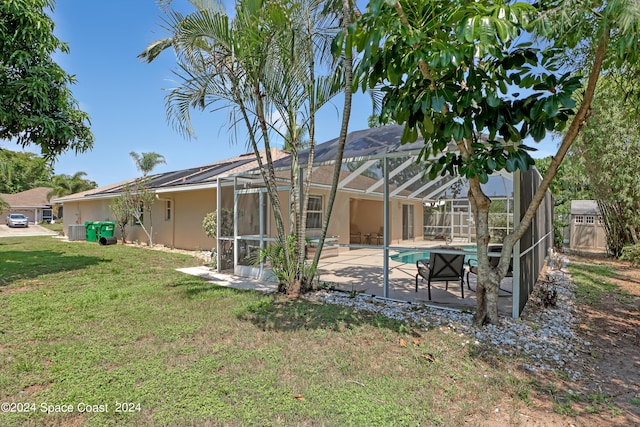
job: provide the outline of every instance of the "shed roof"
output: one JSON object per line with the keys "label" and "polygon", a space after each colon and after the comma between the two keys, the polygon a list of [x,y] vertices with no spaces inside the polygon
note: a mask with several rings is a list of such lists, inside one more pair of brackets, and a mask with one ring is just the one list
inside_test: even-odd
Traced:
{"label": "shed roof", "polygon": [[594,200],[571,200],[571,215],[601,215],[600,210],[596,201]]}

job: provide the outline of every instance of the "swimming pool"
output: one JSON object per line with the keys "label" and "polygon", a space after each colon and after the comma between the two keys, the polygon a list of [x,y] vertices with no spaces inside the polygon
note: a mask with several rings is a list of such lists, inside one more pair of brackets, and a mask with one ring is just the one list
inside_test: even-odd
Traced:
{"label": "swimming pool", "polygon": [[[436,249],[434,248],[418,251],[411,251],[401,252],[397,254],[389,256],[393,261],[410,264],[415,264],[417,260],[425,259],[429,259],[429,255],[431,250]],[[471,253],[465,256],[465,263],[470,259],[477,259],[476,250],[477,249],[476,245],[467,245],[465,246],[455,246],[466,251]]]}

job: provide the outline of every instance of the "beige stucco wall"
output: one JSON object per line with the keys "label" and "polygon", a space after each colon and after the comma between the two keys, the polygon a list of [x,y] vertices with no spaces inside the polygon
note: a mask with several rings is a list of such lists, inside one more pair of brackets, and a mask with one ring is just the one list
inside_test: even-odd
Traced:
{"label": "beige stucco wall", "polygon": [[[346,192],[339,192],[336,197],[328,229],[327,236],[339,236],[339,244],[350,244],[350,234],[354,225],[363,235],[369,233],[373,236],[378,233],[383,225],[383,201],[373,196],[361,196]],[[390,201],[391,243],[399,243],[402,239],[402,204],[412,204],[414,208],[414,239],[422,239],[423,219],[422,202],[407,201],[394,199]],[[279,195],[283,209],[285,227],[288,231],[289,220],[288,215],[288,193],[282,191]],[[311,195],[319,195],[323,197],[323,211],[326,215],[329,196],[329,190],[311,189]],[[270,235],[276,236],[275,221],[270,207],[269,209]],[[319,235],[319,230],[307,229],[307,236]],[[377,243],[374,239],[372,243]]]}
{"label": "beige stucco wall", "polygon": [[64,202],[64,210],[63,225],[65,233],[69,232],[67,227],[71,224],[83,224],[88,221],[113,221],[114,217],[109,207],[112,199],[100,199],[96,200],[92,200],[79,202]]}
{"label": "beige stucco wall", "polygon": [[215,239],[207,237],[202,227],[202,222],[206,214],[216,210],[216,189],[208,189],[206,190],[188,191],[164,194],[160,195],[166,198],[171,197],[174,202],[174,210],[173,220],[175,224],[174,241],[173,246],[177,248],[186,249],[212,249],[215,245]]}
{"label": "beige stucco wall", "polygon": [[[206,214],[216,209],[216,188],[210,189],[183,191],[158,194],[157,199],[152,209],[154,243],[176,248],[196,250],[213,248],[216,244],[215,239],[206,236],[202,227],[202,220]],[[383,202],[373,196],[355,196],[351,193],[343,192],[337,194],[327,236],[339,236],[339,243],[348,245],[350,239],[351,225],[356,225],[363,234],[369,233],[375,235],[383,224]],[[64,229],[68,235],[68,224],[83,224],[87,221],[116,221],[109,207],[113,199],[95,199],[76,202],[65,202]],[[240,195],[238,214],[240,235],[257,235],[259,231],[259,194]],[[423,217],[421,203],[393,200],[390,203],[391,243],[399,243],[402,239],[402,205],[409,203],[414,204],[414,235],[418,238],[422,238]],[[141,226],[129,225],[127,229],[127,241],[147,242],[146,236]],[[266,232],[273,237],[277,235],[273,213],[269,203],[266,214],[268,226]],[[283,212],[285,229],[288,230],[288,191],[279,194]],[[223,188],[222,206],[233,207],[233,188]],[[311,194],[323,196],[323,211],[326,216],[329,194],[328,190],[312,189]],[[171,218],[167,218],[167,201],[171,201]],[[319,235],[319,230],[308,230],[308,236]],[[145,225],[148,225],[149,217],[148,213],[144,215]],[[116,228],[116,236],[121,238],[121,232]],[[264,200],[268,203],[268,197],[265,193]]]}
{"label": "beige stucco wall", "polygon": [[[206,236],[202,227],[203,218],[208,213],[215,210],[216,204],[216,189],[211,189],[158,194],[158,199],[153,205],[151,215],[153,226],[153,235],[154,243],[182,249],[212,249],[215,245],[215,239]],[[113,199],[92,200],[64,203],[65,212],[63,226],[68,236],[68,224],[83,224],[87,221],[115,221],[115,218],[109,207]],[[134,241],[146,242],[147,238],[142,227],[134,225],[127,225],[127,240]],[[167,201],[171,201],[171,218],[167,219]],[[145,226],[150,225],[148,212],[144,214]],[[116,226],[116,236],[121,238],[121,233]]]}

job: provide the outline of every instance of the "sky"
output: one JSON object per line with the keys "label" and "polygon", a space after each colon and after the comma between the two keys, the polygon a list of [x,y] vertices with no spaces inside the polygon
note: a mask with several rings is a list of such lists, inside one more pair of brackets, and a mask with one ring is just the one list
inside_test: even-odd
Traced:
{"label": "sky", "polygon": [[[192,112],[193,125],[196,133],[196,139],[187,139],[177,132],[167,120],[165,105],[167,90],[179,85],[172,71],[176,68],[175,57],[171,51],[164,52],[151,64],[141,62],[137,57],[150,43],[168,35],[161,27],[163,16],[155,0],[114,0],[103,2],[80,0],[57,0],[52,16],[56,25],[54,34],[69,45],[70,54],[56,54],[54,59],[68,73],[75,76],[77,82],[70,88],[81,109],[89,114],[95,141],[93,150],[78,154],[71,152],[61,155],[54,164],[55,174],[73,174],[79,171],[87,172],[87,177],[102,186],[140,176],[129,152],[155,152],[164,156],[167,163],[158,165],[153,172],[158,173],[194,167],[236,156],[251,151],[243,141],[234,142],[228,123],[226,111]],[[321,111],[317,120],[316,141],[320,143],[337,137],[340,129],[342,98],[338,97]],[[367,128],[367,120],[371,112],[371,104],[368,94],[358,94],[354,96],[349,132]],[[547,141],[541,145],[535,157],[551,154],[556,142]],[[185,0],[174,0],[173,7],[183,12],[192,11],[192,6]],[[0,147],[22,152],[22,147],[0,139]],[[25,151],[38,152],[38,147],[29,147]],[[226,0],[227,10],[232,9],[231,0]]]}

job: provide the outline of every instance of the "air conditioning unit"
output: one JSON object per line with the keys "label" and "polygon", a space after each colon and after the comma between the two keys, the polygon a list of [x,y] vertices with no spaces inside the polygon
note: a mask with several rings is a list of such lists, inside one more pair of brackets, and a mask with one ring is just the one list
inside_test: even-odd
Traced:
{"label": "air conditioning unit", "polygon": [[74,224],[68,226],[68,240],[71,241],[82,241],[86,239],[86,230],[84,225],[80,224]]}

